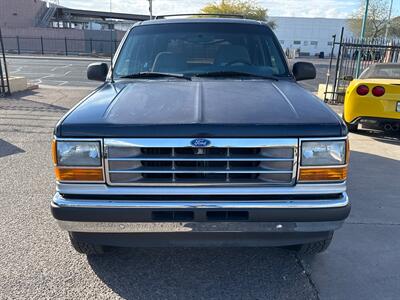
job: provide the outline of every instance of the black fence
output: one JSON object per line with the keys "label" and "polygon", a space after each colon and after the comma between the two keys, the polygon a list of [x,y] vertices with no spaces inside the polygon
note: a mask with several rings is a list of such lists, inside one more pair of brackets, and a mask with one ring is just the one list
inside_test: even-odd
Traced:
{"label": "black fence", "polygon": [[327,77],[327,82],[324,100],[330,103],[343,103],[346,90],[352,78],[356,78],[367,68],[371,65],[377,63],[396,63],[400,62],[400,41],[379,39],[364,39],[362,40],[354,38],[343,39],[343,30],[342,28],[342,33],[338,42],[334,36],[332,52],[333,54],[335,47],[339,47],[336,63],[334,64],[333,58],[331,58],[329,70]]}
{"label": "black fence", "polygon": [[115,52],[120,42],[119,40],[111,39],[84,39],[66,38],[68,37],[60,38],[28,37],[22,37],[18,36],[10,37],[3,37],[5,50],[7,53],[20,54],[35,54],[44,55],[48,54],[55,55],[78,55],[101,56],[109,56]]}
{"label": "black fence", "polygon": [[8,74],[4,45],[1,30],[0,28],[0,96],[3,97],[11,94],[9,81]]}

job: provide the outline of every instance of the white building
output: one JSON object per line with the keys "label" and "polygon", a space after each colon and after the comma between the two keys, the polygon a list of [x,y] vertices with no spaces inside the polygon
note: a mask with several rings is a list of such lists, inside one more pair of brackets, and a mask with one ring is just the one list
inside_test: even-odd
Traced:
{"label": "white building", "polygon": [[[284,50],[289,49],[289,50],[300,49],[301,54],[313,56],[323,51],[327,57],[330,53],[332,48],[332,37],[335,33],[337,41],[339,40],[342,26],[345,28],[344,33],[344,37],[352,37],[353,35],[348,26],[347,19],[319,18],[287,17],[271,17],[270,19],[275,22],[277,26],[275,32]],[[335,55],[338,48],[336,47]]]}

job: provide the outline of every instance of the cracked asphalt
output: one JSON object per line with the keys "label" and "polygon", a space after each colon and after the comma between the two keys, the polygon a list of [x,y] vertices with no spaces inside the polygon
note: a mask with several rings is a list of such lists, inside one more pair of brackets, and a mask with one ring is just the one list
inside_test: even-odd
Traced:
{"label": "cracked asphalt", "polygon": [[337,233],[328,251],[315,257],[299,258],[289,251],[272,248],[186,248],[120,249],[109,256],[101,258],[86,257],[78,254],[70,247],[66,233],[58,228],[50,213],[49,204],[55,188],[53,178],[50,148],[53,127],[59,118],[90,90],[67,88],[47,88],[16,94],[10,98],[0,98],[0,233],[0,299],[230,299],[398,299],[400,292],[400,136],[364,131],[360,134],[350,136],[352,153],[349,180],[349,193],[353,206],[351,216]]}

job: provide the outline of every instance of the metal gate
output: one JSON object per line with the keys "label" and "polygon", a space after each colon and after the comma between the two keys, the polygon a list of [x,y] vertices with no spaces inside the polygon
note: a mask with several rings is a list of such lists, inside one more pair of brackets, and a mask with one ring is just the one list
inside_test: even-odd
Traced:
{"label": "metal gate", "polygon": [[[376,63],[400,63],[400,42],[395,40],[371,39],[343,38],[344,27],[343,27],[339,41],[336,40],[336,36],[333,36],[332,51],[331,59],[327,76],[324,98],[325,102],[336,104],[343,103],[346,90],[352,78],[356,78],[369,66]],[[336,47],[338,47],[337,57],[335,61],[333,53],[335,53]]]}
{"label": "metal gate", "polygon": [[4,46],[1,30],[0,28],[0,96],[2,97],[10,95],[10,88],[6,60]]}

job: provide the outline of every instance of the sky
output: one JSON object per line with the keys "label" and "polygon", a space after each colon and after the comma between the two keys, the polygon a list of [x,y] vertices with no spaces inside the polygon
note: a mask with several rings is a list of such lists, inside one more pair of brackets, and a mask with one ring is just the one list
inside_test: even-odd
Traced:
{"label": "sky", "polygon": [[[360,0],[257,0],[258,4],[268,9],[268,16],[275,16],[320,17],[327,18],[345,18],[352,14],[360,6]],[[201,7],[211,2],[215,2],[218,0],[153,0],[153,9],[154,15],[185,13],[194,13],[199,11]],[[112,11],[136,14],[148,14],[148,0],[112,0]],[[109,11],[110,5],[110,0],[58,0],[60,5],[72,8],[94,10]],[[394,0],[394,10],[397,11],[400,9],[400,0]]]}

